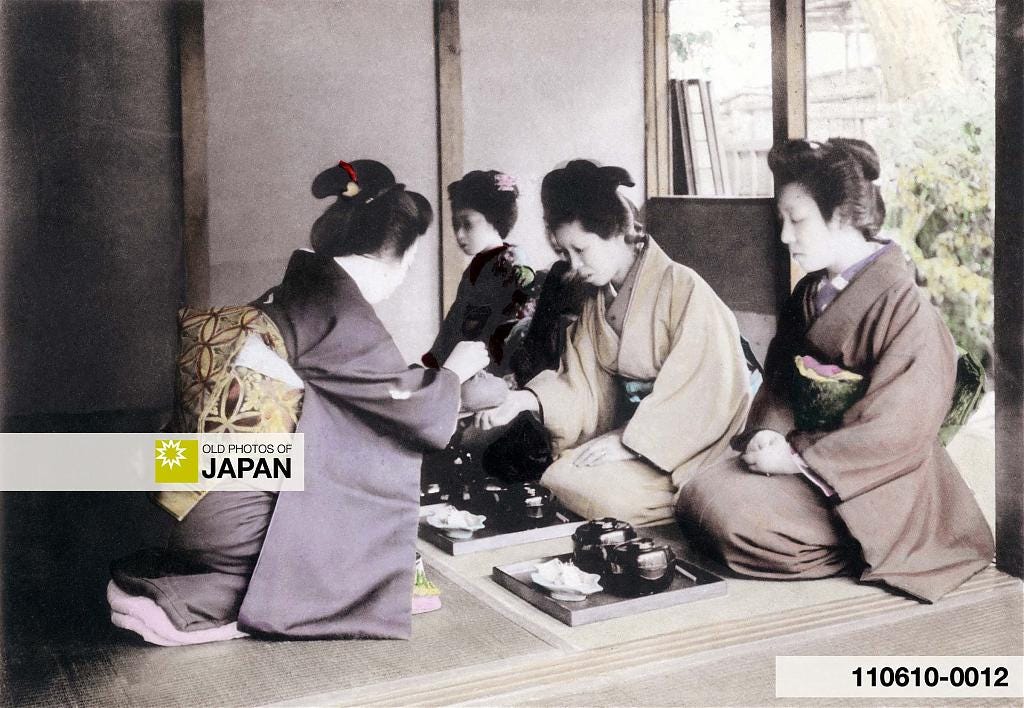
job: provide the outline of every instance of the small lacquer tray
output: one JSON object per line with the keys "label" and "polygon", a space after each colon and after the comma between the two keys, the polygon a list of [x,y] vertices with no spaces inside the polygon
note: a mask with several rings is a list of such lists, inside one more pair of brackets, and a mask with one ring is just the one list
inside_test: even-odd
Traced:
{"label": "small lacquer tray", "polygon": [[571,560],[572,554],[568,553],[493,567],[492,578],[497,583],[534,606],[569,626],[576,626],[673,606],[727,594],[726,580],[684,560],[676,558],[672,584],[661,592],[639,597],[622,597],[603,591],[589,595],[583,601],[569,601],[557,599],[534,582],[532,578],[538,565],[556,558],[564,562]]}

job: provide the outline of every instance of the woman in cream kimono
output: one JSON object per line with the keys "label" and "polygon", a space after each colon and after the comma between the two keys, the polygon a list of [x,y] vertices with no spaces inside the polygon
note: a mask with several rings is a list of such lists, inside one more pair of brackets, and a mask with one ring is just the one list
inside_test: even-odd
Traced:
{"label": "woman in cream kimono", "polygon": [[558,371],[544,371],[495,409],[477,414],[477,423],[486,428],[507,422],[523,411],[536,412],[551,435],[556,459],[540,480],[570,509],[587,518],[610,516],[639,525],[671,520],[677,490],[691,471],[716,459],[727,450],[730,438],[741,429],[749,402],[748,378],[734,316],[695,272],[671,260],[635,221],[635,208],[617,193],[618,186],[633,184],[625,170],[578,160],[548,174],[541,185],[545,219],[553,247],[592,291],[570,336]]}

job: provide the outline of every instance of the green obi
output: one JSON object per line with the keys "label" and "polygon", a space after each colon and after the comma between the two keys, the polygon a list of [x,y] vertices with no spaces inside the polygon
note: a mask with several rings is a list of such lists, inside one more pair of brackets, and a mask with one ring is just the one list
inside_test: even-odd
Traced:
{"label": "green obi", "polygon": [[[794,356],[794,374],[790,391],[790,400],[797,429],[803,431],[828,431],[837,429],[841,425],[844,413],[862,397],[869,383],[865,377],[833,365],[820,364],[810,356]],[[977,408],[984,393],[984,370],[977,358],[970,353],[958,348],[957,374],[951,407],[944,420],[939,432],[939,440],[946,445]]]}
{"label": "green obi", "polygon": [[976,410],[984,394],[985,370],[975,355],[958,347],[959,358],[957,364],[957,374],[952,404],[939,432],[939,438],[943,445],[947,444]]}
{"label": "green obi", "polygon": [[841,425],[844,413],[862,397],[867,388],[867,379],[861,375],[842,369],[836,365],[821,364],[812,357],[796,355],[794,359],[795,370],[790,390],[790,401],[797,430],[805,431],[828,431],[837,429]]}

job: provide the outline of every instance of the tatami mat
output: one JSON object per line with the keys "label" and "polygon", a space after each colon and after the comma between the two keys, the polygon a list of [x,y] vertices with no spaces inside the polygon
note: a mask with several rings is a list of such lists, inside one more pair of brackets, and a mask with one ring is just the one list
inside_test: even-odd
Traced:
{"label": "tatami mat", "polygon": [[7,637],[5,695],[0,695],[0,704],[22,706],[224,706],[264,704],[365,685],[430,674],[549,650],[551,646],[438,575],[435,580],[442,587],[444,608],[414,618],[414,638],[409,641],[357,641],[273,642],[244,639],[219,644],[166,648],[147,646],[116,629],[98,630],[78,640]]}
{"label": "tatami mat", "polygon": [[[934,605],[877,606],[873,612],[841,610],[817,624],[793,624],[791,615],[771,621],[735,623],[687,632],[674,632],[597,649],[568,652],[561,656],[529,657],[502,666],[484,667],[456,676],[439,676],[428,682],[404,683],[318,697],[317,704],[404,706],[465,704],[474,705],[769,705],[774,697],[774,657],[778,655],[896,655],[1021,654],[1022,591],[1020,582],[992,571]],[[953,702],[930,700],[915,705],[943,705]],[[866,705],[887,705],[894,702],[875,699]],[[827,606],[807,609],[829,615]],[[816,706],[824,702],[816,699],[802,703]],[[1002,700],[988,705],[1017,705]],[[800,704],[794,698],[779,704]]]}
{"label": "tatami mat", "polygon": [[[776,582],[739,578],[705,558],[690,554],[700,565],[727,578],[728,592],[726,596],[576,627],[568,627],[500,587],[491,578],[493,566],[572,551],[571,538],[564,538],[455,557],[449,556],[421,542],[421,550],[428,558],[477,594],[516,616],[522,623],[558,638],[567,646],[576,649],[599,648],[670,632],[691,631],[699,627],[711,627],[760,618],[767,620],[790,614],[801,617],[807,614],[807,609],[824,604],[834,608],[877,602],[914,605],[914,601],[896,597],[882,588],[860,584],[850,577],[820,580]],[[670,540],[679,547],[686,548],[686,544],[674,523],[656,528],[656,533]]]}
{"label": "tatami mat", "polygon": [[[476,594],[486,597],[497,607],[503,608],[537,631],[555,637],[574,649],[592,649],[669,632],[685,631],[759,617],[768,618],[787,614],[806,615],[805,609],[825,605],[836,608],[904,603],[913,606],[914,601],[896,597],[882,588],[860,584],[851,578],[780,582],[768,582],[737,577],[707,559],[690,556],[709,569],[728,578],[728,595],[687,605],[571,628],[548,616],[491,581],[492,567],[540,557],[572,552],[572,539],[564,538],[453,557],[421,542],[421,549],[428,557]],[[994,458],[993,395],[987,393],[976,413],[950,444],[950,452],[990,521],[994,513]],[[687,545],[674,523],[659,527],[658,531],[683,549]]]}
{"label": "tatami mat", "polygon": [[673,660],[632,667],[628,670],[602,672],[579,681],[563,680],[556,685],[481,700],[481,705],[553,706],[641,705],[646,706],[879,706],[923,706],[950,705],[1021,706],[1022,699],[964,699],[942,698],[894,699],[815,698],[811,699],[775,698],[775,656],[851,655],[896,656],[928,653],[939,656],[972,655],[1020,656],[1023,649],[1020,628],[1024,625],[1019,588],[992,594],[988,599],[967,598],[915,612],[903,619],[878,618],[842,632],[827,630],[764,645],[687,660]]}

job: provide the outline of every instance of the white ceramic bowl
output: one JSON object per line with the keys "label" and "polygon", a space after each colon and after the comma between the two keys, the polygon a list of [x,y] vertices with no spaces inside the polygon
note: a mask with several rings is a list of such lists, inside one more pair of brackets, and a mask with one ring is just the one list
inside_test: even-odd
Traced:
{"label": "white ceramic bowl", "polygon": [[583,572],[570,563],[562,563],[559,559],[554,559],[538,566],[536,571],[531,576],[531,580],[538,585],[548,591],[552,598],[565,601],[576,602],[585,600],[588,595],[602,591],[602,587],[599,582],[601,575]]}
{"label": "white ceramic bowl", "polygon": [[452,539],[468,539],[477,531],[484,528],[486,516],[472,514],[468,512],[458,510],[451,506],[447,506],[427,518],[427,523],[431,526],[440,530]]}

